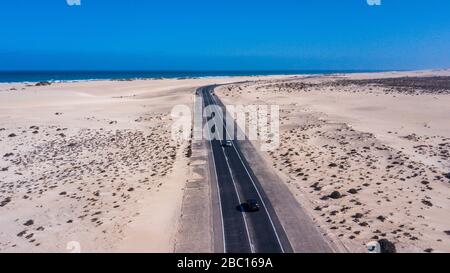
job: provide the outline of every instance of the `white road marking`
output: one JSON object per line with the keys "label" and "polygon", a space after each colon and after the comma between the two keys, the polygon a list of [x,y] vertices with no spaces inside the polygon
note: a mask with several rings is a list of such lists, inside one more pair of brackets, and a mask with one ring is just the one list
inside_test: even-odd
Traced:
{"label": "white road marking", "polygon": [[[222,146],[222,150],[224,154],[228,168],[230,172],[232,181],[235,189],[236,194],[238,198],[239,204],[241,207],[242,202],[239,195],[236,184],[234,179],[232,170],[230,165],[229,164],[228,158],[225,153],[224,149]],[[254,245],[251,240],[251,238],[249,232],[248,226],[245,213],[242,213],[244,219],[245,229],[246,227],[247,237],[248,237],[251,250],[252,254],[253,253],[255,252]]]}
{"label": "white road marking", "polygon": [[[228,159],[225,152],[223,146],[222,149],[231,177],[235,191],[236,194],[240,205],[242,204],[237,188],[232,172],[231,168],[228,162]],[[249,242],[252,254],[253,253],[255,252],[253,243],[252,242],[250,235],[246,218],[245,214],[242,214],[246,231],[247,237],[249,241]],[[220,193],[219,189],[220,187],[218,179],[217,178],[217,183],[219,194],[219,199],[220,197]],[[216,129],[218,128],[217,124],[215,119],[214,118],[214,122]],[[224,243],[225,245],[225,240],[224,227],[223,228]],[[221,208],[222,218],[222,227],[223,225],[223,215],[222,210]],[[211,137],[210,138],[210,143],[212,147],[212,142]],[[216,179],[217,177],[217,171],[214,167],[216,174]],[[214,157],[214,149],[212,149],[213,153],[213,159]],[[209,132],[209,135],[211,136],[211,132]],[[221,202],[220,198],[218,202]],[[214,160],[214,164],[215,166],[215,162]],[[207,99],[210,100],[210,98]]]}
{"label": "white road marking", "polygon": [[[226,243],[225,236],[223,214],[222,207],[221,198],[218,179],[218,175],[217,173],[215,159],[214,154],[214,150],[212,146],[211,136],[210,138],[210,142],[211,150],[213,155],[212,157],[214,166],[214,170],[217,183],[217,192],[219,200],[219,207],[221,218],[220,216],[222,228],[223,252],[227,253]],[[211,132],[208,133],[211,134]]]}
{"label": "white road marking", "polygon": [[[278,234],[272,219],[266,207],[264,200],[261,195],[253,179],[243,161],[237,149],[234,144],[232,145],[238,156],[242,165],[243,165],[246,172],[252,182],[252,184],[256,191],[262,203],[266,213],[269,219],[277,239],[279,245],[283,253],[285,252]],[[227,134],[227,136],[231,139],[232,139],[227,130],[225,125],[225,130]],[[219,105],[216,100],[211,94],[210,96],[214,98],[213,99],[216,105]],[[222,114],[221,117],[223,121],[224,119],[223,115]]]}

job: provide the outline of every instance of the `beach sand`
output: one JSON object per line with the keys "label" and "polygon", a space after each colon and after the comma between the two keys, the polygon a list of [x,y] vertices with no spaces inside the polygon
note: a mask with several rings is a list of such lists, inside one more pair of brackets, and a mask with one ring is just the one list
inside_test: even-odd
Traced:
{"label": "beach sand", "polygon": [[[262,152],[268,166],[275,168],[300,203],[307,209],[326,236],[347,252],[366,252],[366,243],[386,239],[394,244],[398,252],[450,252],[450,148],[450,70],[430,71],[348,74],[321,76],[298,76],[285,79],[256,81],[240,84],[233,84],[220,87],[216,94],[227,104],[259,105],[272,104],[280,105],[280,147],[274,151]],[[255,141],[256,146],[261,144]]]}

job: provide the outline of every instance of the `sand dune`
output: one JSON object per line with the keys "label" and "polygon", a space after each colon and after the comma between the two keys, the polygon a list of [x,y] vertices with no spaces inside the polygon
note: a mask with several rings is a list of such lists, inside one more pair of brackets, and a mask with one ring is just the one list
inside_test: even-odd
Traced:
{"label": "sand dune", "polygon": [[279,104],[281,109],[281,146],[272,152],[262,153],[268,165],[277,170],[299,202],[305,207],[328,237],[350,251],[364,251],[367,242],[384,238],[394,243],[400,252],[450,252],[450,220],[447,216],[450,205],[450,126],[450,97],[446,78],[435,78],[431,83],[422,77],[448,77],[449,71],[410,72],[317,76],[289,76],[176,80],[96,81],[70,82],[39,86],[27,84],[0,84],[0,243],[0,252],[64,252],[76,249],[78,242],[82,252],[173,252],[175,245],[186,181],[198,179],[189,170],[191,149],[189,141],[177,143],[170,139],[170,110],[177,104],[191,105],[195,88],[203,85],[225,83],[216,93],[228,104]]}
{"label": "sand dune", "polygon": [[229,82],[233,79],[217,79],[109,81],[89,81],[58,83],[40,86],[25,84],[0,84],[0,215],[0,252],[64,252],[72,250],[79,243],[82,252],[105,251],[151,251],[169,252],[173,250],[184,185],[188,178],[186,172],[189,159],[186,155],[188,143],[177,143],[171,140],[171,127],[170,112],[173,106],[178,104],[191,105],[195,87],[218,82]]}

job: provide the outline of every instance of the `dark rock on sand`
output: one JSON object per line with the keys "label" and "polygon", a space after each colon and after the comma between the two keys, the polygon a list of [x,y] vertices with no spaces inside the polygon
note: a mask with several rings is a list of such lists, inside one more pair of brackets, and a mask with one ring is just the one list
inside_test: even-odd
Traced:
{"label": "dark rock on sand", "polygon": [[29,226],[34,224],[34,221],[30,219],[31,220],[26,221],[24,224],[25,226]]}
{"label": "dark rock on sand", "polygon": [[11,202],[11,198],[9,197],[6,198],[2,201],[0,203],[0,207],[4,207],[6,205],[10,202]]}
{"label": "dark rock on sand", "polygon": [[381,253],[396,253],[396,249],[395,244],[386,239],[382,239],[377,242],[381,245],[380,246]]}
{"label": "dark rock on sand", "polygon": [[45,81],[43,82],[39,82],[34,85],[36,86],[49,86],[52,84],[49,82]]}
{"label": "dark rock on sand", "polygon": [[359,219],[363,217],[363,214],[359,213],[357,213],[353,215],[352,218]]}
{"label": "dark rock on sand", "polygon": [[333,199],[338,199],[342,197],[343,196],[339,193],[341,192],[335,191],[334,191],[328,196]]}

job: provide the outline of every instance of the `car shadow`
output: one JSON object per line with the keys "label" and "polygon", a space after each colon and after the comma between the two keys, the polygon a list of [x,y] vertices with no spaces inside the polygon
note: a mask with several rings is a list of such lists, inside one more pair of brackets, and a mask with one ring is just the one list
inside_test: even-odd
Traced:
{"label": "car shadow", "polygon": [[245,204],[241,204],[237,206],[236,205],[236,210],[238,210],[240,212],[245,213],[249,211],[245,208]]}

